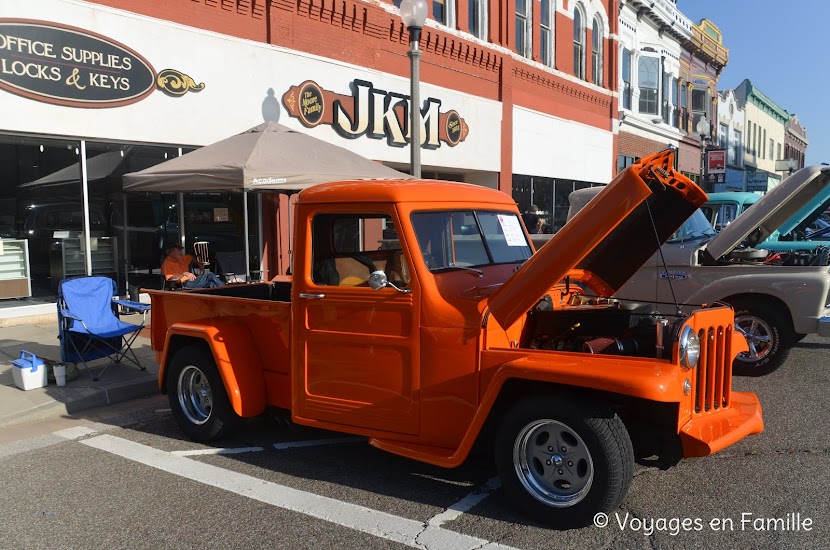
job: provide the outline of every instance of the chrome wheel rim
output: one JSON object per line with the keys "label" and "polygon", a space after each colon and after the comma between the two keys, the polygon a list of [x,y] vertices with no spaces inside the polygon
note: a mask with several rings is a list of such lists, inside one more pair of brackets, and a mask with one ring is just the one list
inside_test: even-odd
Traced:
{"label": "chrome wheel rim", "polygon": [[204,424],[210,417],[212,410],[212,391],[208,380],[204,373],[197,367],[191,365],[185,367],[180,374],[178,380],[178,400],[182,411],[189,422],[198,425]]}
{"label": "chrome wheel rim", "polygon": [[519,433],[515,441],[513,451],[513,463],[518,478],[525,490],[537,500],[551,507],[567,507],[575,505],[583,499],[590,489],[593,481],[594,469],[591,454],[582,438],[572,429],[559,421],[548,419],[540,419],[527,424]]}
{"label": "chrome wheel rim", "polygon": [[750,351],[740,353],[737,357],[738,360],[749,363],[760,361],[769,355],[772,349],[772,339],[773,331],[770,325],[762,319],[758,317],[750,315],[742,315],[735,318],[735,325],[738,330],[745,338]]}

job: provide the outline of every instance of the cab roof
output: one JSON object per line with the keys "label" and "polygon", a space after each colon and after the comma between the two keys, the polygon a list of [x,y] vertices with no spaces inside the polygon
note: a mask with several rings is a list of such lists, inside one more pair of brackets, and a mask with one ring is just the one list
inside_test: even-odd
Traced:
{"label": "cab roof", "polygon": [[345,181],[315,185],[300,192],[298,202],[302,204],[319,203],[372,202],[396,203],[409,202],[463,203],[474,204],[488,203],[515,208],[517,204],[510,196],[500,191],[478,185],[436,180],[408,180],[365,180]]}

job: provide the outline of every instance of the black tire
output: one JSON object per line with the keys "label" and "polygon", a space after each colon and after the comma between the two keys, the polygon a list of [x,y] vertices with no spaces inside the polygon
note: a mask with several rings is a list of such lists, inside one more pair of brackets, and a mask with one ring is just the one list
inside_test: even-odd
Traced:
{"label": "black tire", "polygon": [[774,307],[771,303],[759,300],[745,299],[737,299],[730,302],[735,312],[735,324],[737,329],[745,335],[750,351],[739,354],[733,362],[733,373],[742,376],[763,376],[776,370],[784,363],[795,340],[794,332],[788,315]]}
{"label": "black tire", "polygon": [[194,441],[206,442],[219,437],[236,425],[239,420],[231,405],[214,360],[210,352],[200,345],[190,345],[177,350],[169,365],[166,376],[168,398],[173,415],[181,430]]}
{"label": "black tire", "polygon": [[544,394],[527,398],[516,403],[509,411],[502,422],[496,437],[494,452],[498,471],[507,497],[526,515],[549,526],[559,529],[579,528],[590,524],[598,512],[609,513],[620,505],[627,493],[633,475],[634,455],[631,440],[624,424],[614,412],[603,406],[575,399],[566,399],[554,394]]}

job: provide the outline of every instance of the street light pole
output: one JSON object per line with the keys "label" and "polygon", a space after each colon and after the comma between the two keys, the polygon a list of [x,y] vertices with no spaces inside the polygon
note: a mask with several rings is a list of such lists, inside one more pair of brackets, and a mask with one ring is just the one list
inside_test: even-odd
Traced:
{"label": "street light pole", "polygon": [[419,48],[420,33],[427,17],[428,9],[426,0],[402,0],[400,6],[401,18],[409,33],[410,41],[410,50],[409,50],[411,81],[409,119],[410,133],[411,173],[416,178],[421,178],[420,148],[421,144],[421,134],[420,130],[421,120],[419,90],[419,60],[422,54]]}
{"label": "street light pole", "polygon": [[706,145],[706,140],[709,135],[711,128],[711,126],[704,113],[701,117],[696,126],[696,130],[700,137],[700,168],[701,188],[707,193],[713,191],[705,180],[705,167]]}

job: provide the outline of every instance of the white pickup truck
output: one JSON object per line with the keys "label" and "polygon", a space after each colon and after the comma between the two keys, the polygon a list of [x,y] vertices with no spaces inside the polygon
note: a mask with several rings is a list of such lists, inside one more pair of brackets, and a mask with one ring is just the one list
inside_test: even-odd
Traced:
{"label": "white pickup truck", "polygon": [[[719,233],[715,231],[699,209],[682,226],[637,272],[615,295],[618,299],[654,304],[657,311],[669,311],[718,302],[729,303],[735,309],[736,323],[746,338],[750,350],[736,357],[734,368],[736,374],[759,376],[772,372],[784,362],[792,345],[809,333],[830,337],[830,246],[819,246],[809,251],[772,252],[755,248],[808,203],[822,194],[830,194],[830,166],[817,166],[802,169],[785,180]],[[570,195],[569,219],[595,196],[602,187],[577,190]],[[550,235],[533,235],[534,244],[538,247]],[[632,250],[642,248],[645,243],[632,243]],[[666,213],[651,212],[655,220]]]}

